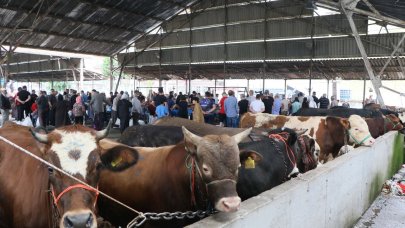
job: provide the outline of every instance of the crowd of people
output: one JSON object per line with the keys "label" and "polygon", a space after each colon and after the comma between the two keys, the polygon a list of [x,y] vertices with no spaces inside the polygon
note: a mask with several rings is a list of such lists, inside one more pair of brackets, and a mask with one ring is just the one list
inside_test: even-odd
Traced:
{"label": "crowd of people", "polygon": [[[172,90],[168,95],[164,94],[163,88],[159,88],[157,92],[150,90],[146,97],[140,91],[123,92],[110,92],[109,96],[94,89],[90,92],[78,91],[71,89],[67,89],[61,92],[51,89],[49,93],[42,91],[37,95],[35,90],[27,91],[27,87],[23,85],[13,97],[7,95],[5,89],[1,89],[0,110],[2,114],[2,121],[8,120],[10,115],[18,121],[22,121],[29,116],[33,125],[44,127],[51,125],[57,127],[72,124],[91,124],[94,129],[101,130],[111,117],[115,127],[119,127],[121,133],[129,126],[131,120],[135,126],[141,121],[145,123],[152,123],[157,119],[167,116],[171,116],[189,119],[202,123],[215,124],[230,127],[238,127],[239,117],[247,112],[256,113],[267,113],[277,115],[292,115],[301,108],[329,108],[338,105],[338,101],[333,97],[329,100],[324,93],[318,100],[315,91],[311,96],[305,97],[301,92],[289,99],[282,95],[274,95],[267,90],[255,94],[253,90],[249,91],[247,96],[240,94],[239,102],[233,90],[223,92],[220,100],[218,94],[213,94],[208,91],[203,95],[194,91],[190,94],[175,94]],[[120,125],[115,125],[118,119]]]}

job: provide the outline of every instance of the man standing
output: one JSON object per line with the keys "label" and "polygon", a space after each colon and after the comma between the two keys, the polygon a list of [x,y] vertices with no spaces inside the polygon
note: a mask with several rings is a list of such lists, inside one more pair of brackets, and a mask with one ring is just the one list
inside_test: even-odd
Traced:
{"label": "man standing", "polygon": [[159,87],[158,90],[158,94],[154,97],[153,102],[154,106],[156,107],[160,105],[161,103],[165,103],[166,106],[167,100],[166,96],[165,96],[163,91],[163,87]]}
{"label": "man standing", "polygon": [[241,116],[247,112],[248,112],[249,108],[249,101],[247,100],[245,95],[243,94],[240,95],[241,100],[238,102],[239,110],[239,116]]}
{"label": "man standing", "polygon": [[226,116],[226,120],[227,122],[226,126],[229,127],[237,128],[238,126],[238,109],[237,100],[236,98],[233,90],[229,90],[228,93],[228,98],[225,100],[224,104],[224,108]]}
{"label": "man standing", "polygon": [[254,91],[253,90],[249,90],[248,96],[247,99],[249,103],[249,105],[254,101],[256,100],[254,95]]}
{"label": "man standing", "polygon": [[313,101],[314,101],[316,105],[314,106],[319,107],[319,100],[316,95],[316,94],[315,90],[312,95],[313,99]]}
{"label": "man standing", "polygon": [[265,109],[264,113],[266,113],[271,114],[272,112],[272,108],[274,101],[273,95],[271,94],[269,94],[269,90],[265,90],[264,92],[264,96],[262,96],[262,101],[264,104],[265,105]]}
{"label": "man standing", "polygon": [[48,98],[46,92],[44,91],[40,91],[40,95],[38,98],[36,102],[37,102],[38,111],[39,125],[42,127],[46,127],[48,122],[47,117],[48,119],[49,105]]}
{"label": "man standing", "polygon": [[99,93],[94,89],[92,91],[92,97],[90,103],[94,113],[94,126],[95,130],[102,130],[104,126],[104,115],[103,103],[109,104],[109,103],[106,99],[106,97]]}
{"label": "man standing", "polygon": [[1,95],[0,104],[0,109],[2,116],[2,118],[0,124],[2,127],[4,122],[9,120],[9,116],[11,107],[11,104],[9,99],[6,94],[6,92],[7,92],[5,88],[1,88],[0,90],[1,92],[0,97]]}
{"label": "man standing", "polygon": [[49,125],[54,126],[55,126],[55,109],[57,101],[56,97],[57,93],[54,89],[51,89],[51,93],[48,98],[49,111],[48,114],[49,118],[48,116]]}
{"label": "man standing", "polygon": [[223,92],[222,95],[222,97],[219,102],[220,109],[218,113],[219,120],[220,122],[220,126],[224,126],[227,127],[227,116],[225,112],[225,104],[224,106],[225,101],[228,97],[227,93],[225,92]]}
{"label": "man standing", "polygon": [[117,117],[117,105],[121,97],[121,94],[117,94],[114,98],[112,102],[112,122],[114,128],[118,115]]}
{"label": "man standing", "polygon": [[137,125],[139,124],[138,122],[139,118],[142,113],[142,106],[140,101],[137,96],[140,94],[136,92],[135,93],[135,94],[131,101],[132,105],[131,114],[132,112],[133,125]]}
{"label": "man standing", "polygon": [[329,106],[330,102],[328,98],[327,99],[326,94],[322,94],[324,95],[319,99],[319,108],[323,109],[327,109]]}
{"label": "man standing", "polygon": [[276,94],[273,105],[272,110],[272,114],[275,115],[279,115],[280,113],[281,108],[282,104],[282,103],[281,99],[280,99],[278,94]]}
{"label": "man standing", "polygon": [[288,115],[288,111],[290,106],[290,102],[289,101],[286,97],[286,95],[283,95],[283,100],[281,102],[281,115],[286,115],[286,116]]}
{"label": "man standing", "polygon": [[[21,91],[18,92],[16,99],[17,100],[19,104],[17,106],[17,121],[22,121],[25,117],[25,115],[28,115],[30,107],[29,106],[29,102],[31,98],[30,94],[27,90],[27,86],[23,86]],[[24,116],[24,112],[25,110],[25,114]]]}
{"label": "man standing", "polygon": [[261,100],[261,94],[257,94],[256,96],[256,100],[252,102],[251,103],[249,107],[250,112],[254,113],[254,114],[258,113],[262,113],[265,109],[265,105],[264,104]]}
{"label": "man standing", "polygon": [[206,92],[205,93],[205,98],[201,100],[200,104],[203,111],[205,123],[212,124],[213,124],[216,107],[214,99],[212,97],[210,92],[208,91]]}

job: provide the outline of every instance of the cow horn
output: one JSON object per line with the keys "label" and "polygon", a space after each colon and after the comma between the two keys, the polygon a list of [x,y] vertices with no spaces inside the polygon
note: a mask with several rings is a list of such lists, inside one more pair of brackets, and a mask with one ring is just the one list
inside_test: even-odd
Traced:
{"label": "cow horn", "polygon": [[31,129],[29,129],[29,130],[33,136],[38,142],[46,144],[44,143],[48,143],[48,136],[47,134],[43,134],[39,133],[36,132]]}
{"label": "cow horn", "polygon": [[108,136],[110,130],[112,126],[112,120],[110,120],[107,126],[104,130],[97,131],[96,135],[96,139],[99,140],[100,140]]}
{"label": "cow horn", "polygon": [[308,129],[302,129],[298,130],[295,130],[295,131],[297,135],[297,136],[301,136],[302,135],[306,132],[307,132]]}
{"label": "cow horn", "polygon": [[186,129],[186,127],[182,126],[182,129],[185,139],[190,141],[192,143],[196,145],[201,141],[201,137],[197,135],[193,134],[193,133]]}
{"label": "cow horn", "polygon": [[242,132],[239,133],[233,136],[233,137],[237,144],[239,143],[245,138],[249,135],[252,130],[252,127],[251,127],[247,129]]}

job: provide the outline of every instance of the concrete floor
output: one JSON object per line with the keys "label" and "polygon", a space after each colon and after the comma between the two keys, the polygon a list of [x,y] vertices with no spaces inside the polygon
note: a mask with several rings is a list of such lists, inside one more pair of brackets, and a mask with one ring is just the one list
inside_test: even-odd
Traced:
{"label": "concrete floor", "polygon": [[396,228],[405,227],[405,196],[394,196],[390,194],[386,195],[382,193],[378,197],[354,227],[357,228]]}

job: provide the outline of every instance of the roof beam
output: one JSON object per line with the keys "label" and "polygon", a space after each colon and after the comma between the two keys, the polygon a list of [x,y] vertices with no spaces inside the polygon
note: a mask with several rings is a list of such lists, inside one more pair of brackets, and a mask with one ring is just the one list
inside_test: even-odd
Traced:
{"label": "roof beam", "polygon": [[[23,28],[19,28],[15,31],[20,32],[24,32],[38,34],[45,35],[49,35],[71,39],[79,40],[93,42],[97,42],[110,44],[119,45],[126,45],[126,42],[121,42],[113,41],[102,39],[91,39],[78,36],[66,35],[58,33],[53,32],[43,31],[37,29]],[[0,26],[1,31],[2,30],[11,31],[13,30],[13,28],[2,26]]]}
{"label": "roof beam", "polygon": [[[75,19],[68,17],[61,16],[54,14],[50,13],[45,17],[48,17],[52,19],[57,19],[69,22],[78,24],[78,26],[81,24],[87,25],[100,27],[102,29],[119,29],[123,30],[122,32],[132,31],[140,33],[144,33],[144,31],[139,30],[125,27],[121,26],[114,26],[106,24],[93,22],[87,22],[80,20]],[[37,14],[28,9],[11,6],[1,6],[0,4],[0,8],[14,11],[18,12],[22,12],[26,14],[25,17],[32,15],[32,16],[36,16]],[[44,14],[38,13],[39,17],[40,16]]]}
{"label": "roof beam", "polygon": [[[349,8],[345,7],[345,9],[353,12],[354,13],[371,17],[375,19],[381,20],[393,25],[405,28],[405,21],[399,19],[395,19],[393,18],[380,15],[376,14],[376,13],[360,9],[356,8],[357,7]],[[324,5],[338,9],[341,9],[340,3],[339,2],[335,2],[331,0],[318,0],[316,4],[319,4]]]}
{"label": "roof beam", "polygon": [[146,15],[138,12],[129,11],[125,9],[112,7],[113,6],[108,6],[104,4],[96,3],[91,1],[85,0],[74,0],[83,4],[86,4],[97,7],[98,8],[102,8],[113,11],[113,12],[122,13],[128,14],[134,16],[139,16],[157,21],[164,21],[166,20],[158,17]]}

